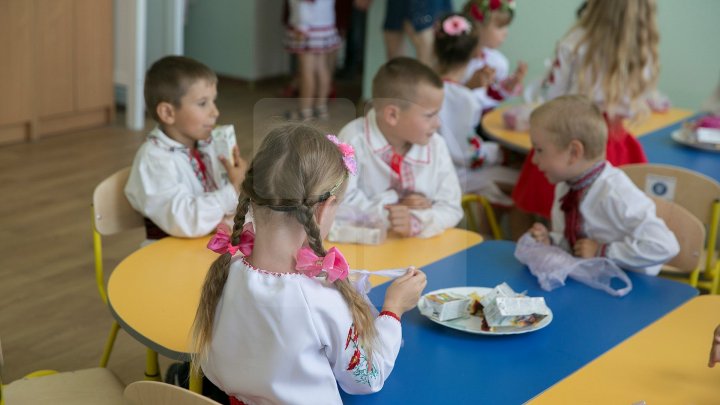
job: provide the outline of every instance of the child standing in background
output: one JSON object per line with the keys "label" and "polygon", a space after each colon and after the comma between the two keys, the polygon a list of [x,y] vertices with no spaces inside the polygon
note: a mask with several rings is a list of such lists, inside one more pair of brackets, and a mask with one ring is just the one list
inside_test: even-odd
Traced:
{"label": "child standing in background", "polygon": [[549,182],[556,185],[552,211],[552,232],[548,233],[544,225],[537,223],[530,230],[531,235],[540,242],[557,245],[580,258],[607,257],[621,267],[651,275],[657,275],[662,265],[679,253],[679,245],[675,236],[655,213],[655,204],[642,190],[638,189],[626,174],[605,160],[608,129],[601,111],[586,97],[577,95],[563,96],[548,102],[532,111],[530,122],[530,137],[534,149],[533,162],[544,175]]}
{"label": "child standing in background", "polygon": [[[379,391],[392,370],[401,346],[402,332],[400,316],[415,306],[426,283],[425,273],[412,267],[388,287],[382,311],[375,317],[367,297],[357,291],[348,278],[348,264],[337,249],[324,250],[323,242],[333,222],[338,202],[355,170],[353,148],[308,126],[285,126],[273,130],[265,138],[252,163],[243,184],[232,234],[214,238],[225,242],[224,252],[213,264],[206,277],[194,325],[195,365],[200,365],[206,377],[231,396],[231,403],[287,404],[292,403],[341,404],[338,386],[350,394],[364,394]],[[250,208],[253,213],[254,233],[242,225]],[[246,255],[233,255],[249,233],[250,246],[245,246]]]}
{"label": "child standing in background", "polygon": [[476,193],[484,196],[494,203],[509,206],[513,204],[509,196],[502,192],[497,183],[512,185],[516,182],[518,171],[501,165],[503,156],[498,143],[484,141],[474,132],[482,114],[482,107],[472,91],[461,83],[468,64],[477,46],[478,40],[473,24],[464,16],[457,14],[451,14],[440,21],[436,28],[435,51],[438,62],[438,73],[444,81],[444,99],[440,114],[441,122],[439,132],[446,141],[463,193]]}
{"label": "child standing in background", "polygon": [[299,79],[299,110],[290,114],[290,118],[306,120],[314,117],[322,119],[328,119],[328,110],[327,101],[332,79],[332,72],[330,68],[330,62],[333,58],[333,54],[339,47],[341,42],[335,23],[335,0],[289,0],[289,18],[285,44],[287,51],[297,55]]}
{"label": "child standing in background", "polygon": [[400,57],[391,60],[381,66],[373,80],[372,91],[372,108],[367,114],[348,123],[340,132],[341,138],[353,146],[358,156],[358,177],[350,180],[346,197],[342,203],[362,213],[378,218],[387,218],[389,229],[401,236],[432,237],[456,225],[462,217],[460,186],[445,141],[436,132],[440,124],[439,113],[443,100],[443,81],[430,67],[412,58]]}
{"label": "child standing in background", "polygon": [[210,234],[227,215],[232,215],[237,201],[239,187],[244,178],[247,165],[240,157],[237,145],[233,150],[233,160],[219,154],[213,146],[211,132],[219,115],[215,104],[217,77],[212,70],[198,61],[183,56],[169,56],[156,61],[146,73],[144,92],[147,109],[158,125],[148,135],[146,140],[136,154],[125,190],[125,194],[133,208],[145,216],[147,239],[159,239],[168,235],[180,237],[197,237]]}
{"label": "child standing in background", "polygon": [[508,97],[519,94],[528,67],[524,62],[520,62],[515,72],[510,76],[509,71],[509,63],[507,59],[498,49],[506,39],[508,28],[514,16],[515,0],[469,0],[463,8],[463,12],[473,20],[479,39],[479,45],[476,49],[473,57],[467,67],[463,79],[463,83],[473,90],[484,112],[494,109]]}
{"label": "child standing in background", "polygon": [[[641,145],[624,127],[623,120],[627,118],[641,117],[649,111],[646,97],[655,90],[659,72],[659,61],[658,48],[659,36],[656,24],[656,0],[589,0],[578,21],[558,44],[554,63],[544,83],[546,100],[566,94],[582,94],[590,98],[604,113],[609,132],[607,147],[607,160],[615,166],[632,163],[646,163],[647,159]],[[517,207],[528,213],[549,217],[553,194],[553,187],[532,162],[533,152],[525,160],[517,185],[511,194]]]}

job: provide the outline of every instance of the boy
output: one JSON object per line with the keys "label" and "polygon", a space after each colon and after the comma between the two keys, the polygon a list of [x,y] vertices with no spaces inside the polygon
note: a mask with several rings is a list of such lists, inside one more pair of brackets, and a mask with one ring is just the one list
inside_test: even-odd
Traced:
{"label": "boy", "polygon": [[391,60],[382,66],[374,78],[372,87],[373,107],[366,115],[347,124],[340,132],[341,139],[353,145],[356,152],[358,167],[358,176],[351,176],[344,203],[366,213],[388,219],[389,229],[402,236],[432,237],[457,224],[462,216],[460,186],[445,141],[436,132],[440,124],[438,115],[443,101],[443,82],[432,69],[412,58],[400,57]]}
{"label": "boy", "polygon": [[215,151],[210,136],[219,114],[215,105],[217,77],[213,71],[206,66],[192,59],[180,56],[168,56],[157,61],[151,66],[146,75],[144,92],[147,109],[157,123],[157,127],[149,133],[145,142],[137,152],[125,190],[126,195],[132,206],[146,217],[147,239],[157,239],[170,235],[180,237],[198,237],[212,232],[226,215],[234,214],[237,204],[239,187],[244,178],[247,164],[240,157],[237,147],[233,149],[233,163]]}
{"label": "boy", "polygon": [[537,222],[529,231],[535,239],[543,243],[558,245],[582,258],[604,256],[614,261],[621,267],[651,275],[657,275],[663,263],[674,257],[679,251],[679,245],[674,235],[655,214],[655,205],[625,174],[605,160],[605,148],[607,141],[607,126],[599,109],[587,97],[572,95],[557,98],[535,109],[530,118],[530,135],[535,154],[532,161],[552,184],[556,184],[554,201],[552,209],[552,232]]}

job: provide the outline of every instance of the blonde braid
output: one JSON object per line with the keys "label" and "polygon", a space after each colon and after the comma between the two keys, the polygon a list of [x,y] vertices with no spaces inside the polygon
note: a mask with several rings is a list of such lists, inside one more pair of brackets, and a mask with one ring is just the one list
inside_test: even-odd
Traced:
{"label": "blonde braid", "polygon": [[[213,262],[205,278],[201,292],[201,296],[192,329],[193,345],[192,363],[193,371],[199,372],[201,360],[207,358],[207,351],[212,338],[213,325],[217,306],[223,291],[229,272],[230,262],[233,256],[229,253],[224,253]],[[235,245],[239,244],[239,238],[249,206],[249,199],[245,197],[240,199],[234,220],[231,244]]]}
{"label": "blonde braid", "polygon": [[[377,336],[377,332],[371,310],[367,301],[364,297],[360,295],[348,279],[337,280],[333,283],[341,294],[348,305],[361,343],[368,357],[368,364],[372,364],[372,356],[374,344]],[[308,239],[309,244],[317,256],[326,256],[326,251],[321,241],[319,228],[314,216],[314,209],[306,205],[302,205],[295,211],[297,220],[304,226]]]}

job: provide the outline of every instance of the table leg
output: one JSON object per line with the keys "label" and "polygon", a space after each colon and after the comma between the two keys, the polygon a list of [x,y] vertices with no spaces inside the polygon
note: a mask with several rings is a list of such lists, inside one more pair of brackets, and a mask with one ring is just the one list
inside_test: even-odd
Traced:
{"label": "table leg", "polygon": [[146,363],[145,380],[152,381],[162,381],[159,369],[158,353],[147,347],[146,356]]}

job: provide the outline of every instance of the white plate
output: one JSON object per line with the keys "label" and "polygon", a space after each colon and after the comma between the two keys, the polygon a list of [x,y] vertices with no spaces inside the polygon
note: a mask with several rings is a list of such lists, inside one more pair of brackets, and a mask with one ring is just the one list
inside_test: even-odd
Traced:
{"label": "white plate", "polygon": [[671,138],[675,141],[679,143],[691,147],[711,151],[720,152],[720,144],[699,142],[698,143],[697,138],[693,137],[692,131],[685,129],[679,129],[671,133]]}
{"label": "white plate", "polygon": [[553,318],[552,311],[544,318],[536,324],[520,327],[502,327],[496,328],[492,331],[481,330],[482,318],[475,316],[469,316],[446,321],[439,321],[432,318],[427,310],[426,297],[428,295],[443,293],[451,293],[463,295],[468,295],[474,292],[481,296],[486,294],[492,290],[491,288],[481,287],[454,287],[433,291],[426,294],[421,297],[418,303],[418,308],[422,314],[432,321],[441,325],[454,329],[476,334],[491,335],[499,335],[520,334],[535,331],[543,328],[549,324]]}

